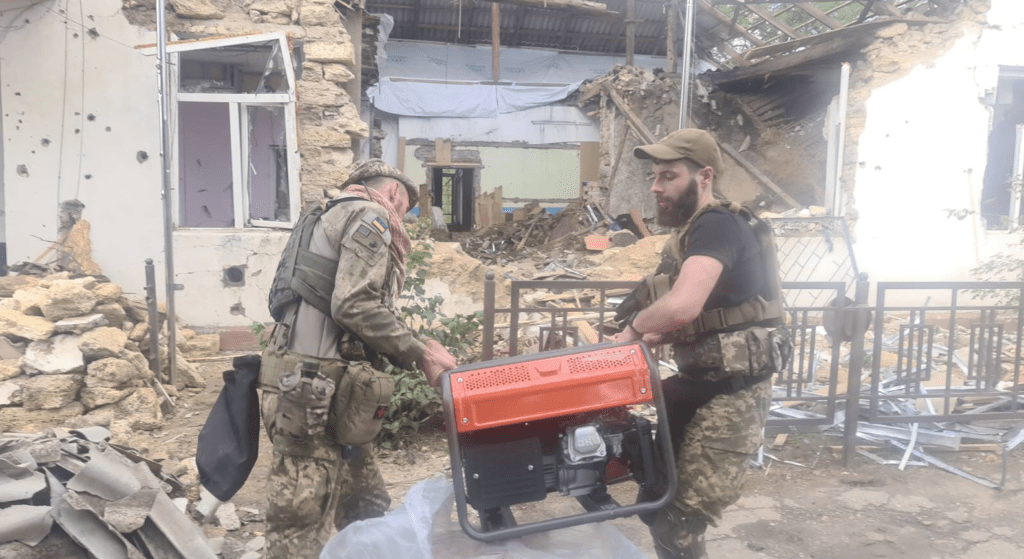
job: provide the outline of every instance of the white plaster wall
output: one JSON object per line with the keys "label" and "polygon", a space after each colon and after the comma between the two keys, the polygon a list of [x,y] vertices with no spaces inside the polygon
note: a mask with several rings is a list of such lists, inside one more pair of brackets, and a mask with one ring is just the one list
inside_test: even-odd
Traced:
{"label": "white plaster wall", "polygon": [[[144,260],[151,257],[156,262],[159,300],[164,301],[163,219],[156,59],[132,47],[156,41],[154,33],[130,25],[120,12],[122,0],[81,0],[81,15],[75,2],[66,20],[55,11],[60,3],[49,0],[33,6],[3,9],[0,19],[0,105],[3,116],[3,177],[9,262],[32,261],[57,237],[58,202],[76,197],[85,204],[84,217],[90,222],[93,257],[109,278],[133,294],[144,294]],[[266,304],[267,290],[288,232],[269,230],[179,230],[174,233],[176,281],[186,288],[176,294],[176,311],[182,322],[199,327],[243,325],[270,320]],[[245,287],[224,287],[221,280],[225,266],[247,265]],[[83,33],[82,20],[100,33],[97,39]],[[231,314],[231,306],[241,302],[245,314]],[[146,151],[149,160],[138,163],[137,152]],[[28,177],[18,175],[18,165],[25,165]]]}
{"label": "white plaster wall", "polygon": [[1017,0],[993,0],[987,25],[981,33],[970,32],[958,41],[952,49],[928,66],[918,66],[908,76],[874,90],[866,103],[867,119],[858,143],[858,169],[854,189],[855,205],[858,215],[855,250],[860,267],[875,281],[911,281],[970,280],[970,269],[1006,245],[1005,233],[985,232],[976,216],[959,221],[947,217],[946,209],[979,210],[987,156],[987,144],[991,115],[984,98],[996,88],[1000,65],[1024,65],[1024,3]]}
{"label": "white plaster wall", "polygon": [[[55,11],[59,6],[52,0],[20,9],[4,10],[0,23],[0,56],[3,72],[0,94],[3,111],[3,165],[7,218],[8,259],[12,263],[36,259],[57,236],[59,201],[77,198],[85,204],[84,216],[92,225],[93,256],[106,275],[123,285],[128,292],[143,293],[145,258],[152,258],[163,266],[157,85],[155,60],[131,47],[154,40],[154,34],[132,27],[120,13],[121,0],[83,0],[81,14],[75,5],[66,19]],[[81,25],[83,19],[100,33],[98,38],[89,37]],[[150,156],[142,165],[135,158],[140,149]],[[22,164],[28,176],[17,173]]]}
{"label": "white plaster wall", "polygon": [[[247,326],[255,322],[271,322],[267,306],[267,297],[280,255],[290,232],[247,229],[233,231],[192,229],[184,229],[174,232],[177,281],[185,287],[176,293],[176,304],[182,316],[188,316],[188,324],[198,327],[225,326]],[[245,266],[245,285],[240,287],[225,286],[222,280],[225,267]]]}

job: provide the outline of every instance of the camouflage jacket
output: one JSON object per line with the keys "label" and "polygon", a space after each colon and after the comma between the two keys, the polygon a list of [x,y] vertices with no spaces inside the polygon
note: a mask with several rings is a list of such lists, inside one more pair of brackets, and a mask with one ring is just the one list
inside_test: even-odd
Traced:
{"label": "camouflage jacket", "polygon": [[391,261],[393,257],[389,249],[390,237],[387,210],[372,201],[356,200],[338,204],[327,211],[315,226],[309,249],[315,253],[339,261],[331,301],[332,316],[328,317],[306,302],[301,301],[285,312],[282,322],[288,324],[294,319],[294,327],[288,338],[288,349],[301,354],[330,359],[339,358],[338,337],[346,331],[356,336],[371,348],[402,368],[413,369],[424,354],[424,344],[399,316],[396,306],[398,294],[398,279]]}

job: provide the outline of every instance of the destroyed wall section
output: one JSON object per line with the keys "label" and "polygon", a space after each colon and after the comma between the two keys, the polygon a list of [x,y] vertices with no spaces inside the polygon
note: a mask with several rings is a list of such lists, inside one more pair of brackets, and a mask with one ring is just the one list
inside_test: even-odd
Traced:
{"label": "destroyed wall section", "polygon": [[[632,128],[624,114],[607,94],[600,94],[601,98],[592,114],[599,119],[601,134],[599,171],[608,211],[613,216],[627,213],[632,209],[639,210],[645,219],[653,219],[658,209],[649,190],[653,178],[649,161],[633,157],[633,148],[646,143]],[[618,67],[610,73],[594,81],[605,81],[623,98],[632,113],[636,115],[658,140],[679,128],[679,75],[661,73],[656,75],[638,68]],[[743,120],[738,107],[718,92],[714,97],[695,94],[690,126],[710,130],[720,142],[727,142],[736,147],[748,146],[756,150],[759,132],[754,130],[750,119]],[[763,209],[788,209],[787,205],[777,205],[770,194],[752,175],[723,151],[723,168],[716,183],[716,192],[725,198]],[[747,137],[753,137],[754,144],[743,141]],[[590,85],[584,85],[580,92],[585,92]],[[741,156],[750,154],[742,150]],[[624,142],[621,134],[627,134]]]}
{"label": "destroyed wall section", "polygon": [[[0,104],[3,108],[3,177],[9,262],[33,261],[57,238],[59,202],[77,197],[85,204],[84,216],[92,222],[93,257],[107,276],[135,294],[144,292],[143,260],[151,258],[163,269],[163,241],[159,115],[155,56],[134,47],[155,42],[152,0],[83,0],[80,13],[77,6],[65,16],[43,2],[0,12],[0,57],[3,61]],[[293,49],[300,46],[306,58],[296,69],[296,109],[302,199],[305,205],[323,197],[324,189],[341,183],[354,156],[352,147],[369,133],[352,98],[359,95],[359,39],[353,41],[346,28],[360,28],[357,16],[344,21],[329,0],[260,0],[244,5],[230,0],[171,0],[166,24],[172,32],[189,36],[234,35],[285,32]],[[176,282],[185,286],[176,299],[179,317],[195,326],[248,326],[254,321],[267,321],[266,296],[288,230],[246,229],[179,229],[174,232]],[[224,272],[233,266],[245,272],[244,285],[224,285]],[[157,273],[158,292],[164,294],[164,273]],[[176,130],[172,128],[172,143],[177,143]]]}
{"label": "destroyed wall section", "polygon": [[[971,280],[970,269],[1009,246],[1017,237],[1004,231],[985,230],[978,214],[986,165],[991,117],[990,99],[996,86],[1000,66],[1024,66],[1024,5],[1014,0],[970,0],[949,24],[931,24],[920,27],[895,24],[866,50],[867,60],[853,68],[843,179],[848,217],[853,218],[858,262],[873,280]],[[949,217],[947,210],[972,212],[963,220]]]}

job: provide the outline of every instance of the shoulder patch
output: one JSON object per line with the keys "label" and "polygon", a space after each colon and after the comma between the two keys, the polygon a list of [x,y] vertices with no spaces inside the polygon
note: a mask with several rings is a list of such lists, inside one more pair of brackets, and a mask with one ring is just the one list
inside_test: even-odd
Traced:
{"label": "shoulder patch", "polygon": [[370,226],[363,224],[359,224],[354,233],[353,237],[356,242],[375,252],[386,246],[382,234],[376,229]]}

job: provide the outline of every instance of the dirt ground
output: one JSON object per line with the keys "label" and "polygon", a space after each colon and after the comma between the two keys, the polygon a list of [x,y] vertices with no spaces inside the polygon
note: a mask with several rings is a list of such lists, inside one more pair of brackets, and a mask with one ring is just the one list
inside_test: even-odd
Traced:
{"label": "dirt ground", "polygon": [[[829,448],[841,444],[839,437],[816,435],[790,435],[784,445],[767,450],[776,458],[814,467],[798,467],[766,458],[766,468],[749,470],[743,498],[726,512],[723,524],[708,531],[708,544],[710,557],[737,559],[783,559],[806,558],[829,559],[1019,559],[1024,556],[1024,462],[1021,446],[1009,456],[1009,474],[1004,490],[995,491],[935,468],[912,467],[901,473],[895,466],[882,466],[856,455],[848,468],[842,465],[841,454]],[[222,386],[220,372],[231,365],[229,356],[200,364],[209,386],[200,393],[180,399],[179,408],[160,430],[134,436],[131,443],[149,452],[166,454],[168,460],[186,460],[194,455],[197,436]],[[407,491],[420,480],[451,470],[444,435],[436,430],[420,434],[412,448],[396,452],[381,452],[378,457],[394,508],[400,505]],[[246,544],[258,544],[264,528],[262,514],[266,507],[265,481],[270,458],[269,446],[265,437],[261,441],[261,456],[247,484],[233,499],[243,526],[231,532],[219,526],[206,525],[209,538],[224,537],[223,558],[237,559],[246,553]],[[995,453],[943,453],[940,458],[973,473],[998,481],[1002,464]],[[655,557],[647,529],[635,517],[611,522],[650,558]],[[575,502],[554,496],[534,506],[550,516],[582,512]],[[611,488],[619,502],[632,502],[635,490],[624,484]]]}

